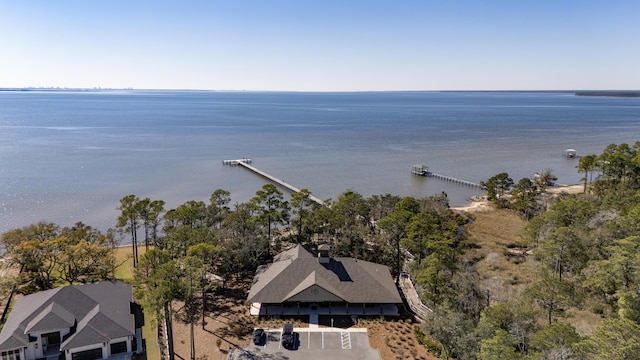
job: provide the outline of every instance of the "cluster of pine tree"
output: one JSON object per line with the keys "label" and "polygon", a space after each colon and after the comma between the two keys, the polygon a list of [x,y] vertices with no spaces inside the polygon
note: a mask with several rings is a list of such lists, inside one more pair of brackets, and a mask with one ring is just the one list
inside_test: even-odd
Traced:
{"label": "cluster of pine tree", "polygon": [[[487,181],[488,196],[498,207],[517,212],[528,221],[525,234],[534,256],[527,261],[535,261],[539,270],[538,280],[525,290],[503,301],[481,302],[484,290],[477,287],[478,282],[471,280],[464,282],[452,275],[448,284],[452,293],[450,297],[433,303],[434,312],[422,328],[431,338],[430,345],[445,356],[466,359],[638,359],[640,352],[640,200],[640,141],[634,145],[610,145],[600,154],[581,157],[576,170],[584,174],[584,193],[571,195],[565,193],[552,199],[531,180],[525,178],[515,185],[506,173],[496,175]],[[592,332],[580,335],[571,323],[571,314],[586,312],[598,315],[589,317],[600,319]],[[473,279],[477,274],[472,264],[460,262],[457,277]],[[427,281],[427,300],[434,295]]]}

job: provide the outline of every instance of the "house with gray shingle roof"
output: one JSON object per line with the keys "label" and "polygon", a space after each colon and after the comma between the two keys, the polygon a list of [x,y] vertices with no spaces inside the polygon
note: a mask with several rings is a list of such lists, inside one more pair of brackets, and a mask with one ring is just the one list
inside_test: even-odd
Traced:
{"label": "house with gray shingle roof", "polygon": [[273,263],[261,266],[257,269],[252,286],[248,295],[252,315],[294,315],[311,313],[339,315],[386,315],[399,316],[398,305],[403,302],[387,267],[379,264],[347,257],[330,257],[329,245],[321,245],[316,254],[304,246],[298,245],[274,257]]}
{"label": "house with gray shingle roof", "polygon": [[44,358],[57,360],[63,353],[66,360],[73,360],[123,358],[142,351],[141,321],[141,309],[133,301],[132,286],[121,282],[104,282],[62,287],[28,295],[17,300],[0,334],[0,359],[12,360],[21,359],[27,360]]}

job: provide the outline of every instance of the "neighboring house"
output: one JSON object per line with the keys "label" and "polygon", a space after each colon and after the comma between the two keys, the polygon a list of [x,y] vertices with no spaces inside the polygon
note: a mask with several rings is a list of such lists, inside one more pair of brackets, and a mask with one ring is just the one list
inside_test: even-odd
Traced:
{"label": "neighboring house", "polygon": [[304,246],[298,245],[276,256],[273,263],[261,266],[257,269],[253,284],[248,295],[252,315],[291,315],[316,313],[322,315],[330,314],[337,315],[383,315],[398,316],[398,305],[403,302],[387,267],[379,264],[347,257],[333,258],[329,256],[329,245],[321,245],[317,256]]}
{"label": "neighboring house", "polygon": [[0,334],[0,360],[58,359],[63,353],[66,360],[81,360],[130,358],[133,353],[142,352],[141,327],[144,321],[140,307],[133,302],[132,286],[121,282],[103,282],[61,287],[28,295],[17,300]]}

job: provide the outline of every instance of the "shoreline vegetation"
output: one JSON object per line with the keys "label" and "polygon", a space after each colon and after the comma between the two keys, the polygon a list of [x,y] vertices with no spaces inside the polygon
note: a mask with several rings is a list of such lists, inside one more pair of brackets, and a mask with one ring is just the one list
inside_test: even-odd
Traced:
{"label": "shoreline vegetation", "polygon": [[[491,209],[490,206],[490,202],[488,201],[486,196],[479,196],[468,199],[468,205],[455,207],[451,207],[451,211],[452,210],[463,212],[474,212],[487,210]],[[583,192],[583,184],[575,184],[571,185],[563,185],[555,187],[546,188],[546,192],[553,195],[557,195],[562,193],[571,194],[578,194]]]}

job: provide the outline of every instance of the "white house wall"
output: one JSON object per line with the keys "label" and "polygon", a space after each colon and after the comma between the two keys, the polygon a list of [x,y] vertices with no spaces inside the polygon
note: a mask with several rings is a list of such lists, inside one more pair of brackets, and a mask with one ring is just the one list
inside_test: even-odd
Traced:
{"label": "white house wall", "polygon": [[40,356],[37,356],[37,355],[35,347],[35,343],[29,343],[25,349],[24,354],[24,359],[28,359],[27,360],[31,359],[35,359],[41,356],[41,353]]}
{"label": "white house wall", "polygon": [[[44,349],[42,341],[42,333],[50,333],[57,332],[54,330],[43,332],[34,332],[27,334],[38,339],[33,342],[29,342],[24,357],[27,360],[33,359],[40,358],[44,357]],[[61,340],[70,333],[71,329],[69,328],[59,329],[60,337]]]}

